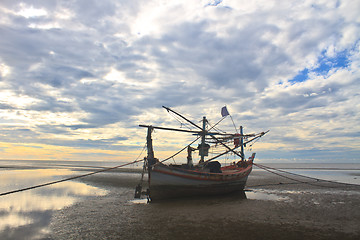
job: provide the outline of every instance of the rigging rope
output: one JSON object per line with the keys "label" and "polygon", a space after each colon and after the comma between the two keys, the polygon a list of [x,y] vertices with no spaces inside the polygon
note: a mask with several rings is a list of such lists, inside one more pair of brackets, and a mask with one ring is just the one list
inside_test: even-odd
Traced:
{"label": "rigging rope", "polygon": [[[255,163],[252,163],[256,166],[264,170],[281,177],[297,182],[295,183],[286,183],[287,184],[294,184],[299,183],[306,184],[314,186],[330,188],[338,188],[335,186],[324,186],[317,184],[313,184],[316,183],[324,182],[329,183],[342,185],[349,186],[353,186],[360,187],[358,184],[344,183],[328,180],[321,179],[307,176],[290,172],[275,168],[270,167]],[[315,182],[302,181],[291,177],[286,176],[282,174],[275,172],[276,171],[287,174],[305,178],[313,180],[315,180]],[[266,185],[257,185],[255,186],[247,186],[249,187],[268,186]],[[285,183],[281,183],[279,184],[269,184],[272,185],[278,185],[283,184]]]}
{"label": "rigging rope", "polygon": [[191,128],[188,123],[185,122],[184,124],[181,120],[182,119],[180,119],[173,113],[168,111],[169,115],[170,115],[176,120],[180,123],[180,128],[182,128],[182,126],[183,126],[189,129],[190,131],[191,129]]}
{"label": "rigging rope", "polygon": [[200,138],[200,136],[196,138],[196,139],[186,146],[171,156],[159,162],[161,162],[161,163],[166,161],[172,158],[177,155],[183,151],[189,146],[195,142]]}
{"label": "rigging rope", "polygon": [[147,145],[146,142],[142,150],[138,156],[135,161],[137,161],[143,153],[146,148],[147,148]]}
{"label": "rigging rope", "polygon": [[[199,136],[189,144],[187,145],[183,148],[174,154],[167,158],[159,162],[161,162],[161,163],[166,161],[174,157],[183,151],[189,146],[191,145],[199,139],[202,137],[200,136]],[[223,118],[210,128],[207,130],[209,131],[214,128],[215,128],[215,126],[221,122],[225,117],[223,117]]]}
{"label": "rigging rope", "polygon": [[238,132],[238,131],[235,124],[231,115],[229,113],[229,115],[231,119],[236,132],[237,134]]}
{"label": "rigging rope", "polygon": [[3,196],[15,193],[29,190],[46,186],[52,185],[54,184],[63,182],[80,178],[96,174],[102,172],[109,171],[118,168],[133,164],[143,161],[143,159],[139,160],[136,160],[132,162],[128,163],[113,167],[103,169],[89,173],[81,175],[71,177],[63,179],[50,182],[42,184],[36,185],[29,187],[15,190],[2,193],[0,193],[0,196]]}

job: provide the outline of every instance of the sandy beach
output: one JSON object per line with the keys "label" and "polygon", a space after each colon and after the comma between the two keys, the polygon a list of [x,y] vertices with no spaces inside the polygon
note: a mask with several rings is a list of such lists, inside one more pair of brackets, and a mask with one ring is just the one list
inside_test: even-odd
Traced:
{"label": "sandy beach", "polygon": [[264,171],[254,171],[249,178],[245,194],[236,194],[206,198],[198,198],[169,200],[147,204],[146,200],[134,201],[134,187],[139,181],[139,174],[114,172],[95,175],[78,180],[107,190],[108,194],[104,196],[92,197],[56,212],[51,218],[49,239],[360,239],[360,187],[326,182],[320,182],[307,179],[310,184],[299,183],[306,180],[298,178],[298,182],[277,176]]}

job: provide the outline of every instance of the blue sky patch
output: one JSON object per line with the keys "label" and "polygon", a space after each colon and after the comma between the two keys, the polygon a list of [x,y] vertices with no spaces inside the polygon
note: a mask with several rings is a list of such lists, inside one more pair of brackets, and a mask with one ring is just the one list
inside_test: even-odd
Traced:
{"label": "blue sky patch", "polygon": [[221,2],[222,4],[222,0],[215,0],[207,4],[207,6],[216,6],[220,4]]}
{"label": "blue sky patch", "polygon": [[348,66],[349,62],[348,56],[348,52],[344,51],[339,53],[334,57],[327,57],[325,54],[325,50],[318,59],[318,67],[311,69],[306,68],[299,72],[293,79],[289,80],[289,82],[294,83],[299,82],[303,82],[307,80],[310,71],[313,72],[318,75],[326,75],[330,72],[329,71],[335,68],[344,68]]}
{"label": "blue sky patch", "polygon": [[305,69],[298,73],[298,75],[297,75],[291,80],[289,81],[293,83],[299,82],[303,82],[307,80],[308,79],[308,75],[309,71],[306,67]]}

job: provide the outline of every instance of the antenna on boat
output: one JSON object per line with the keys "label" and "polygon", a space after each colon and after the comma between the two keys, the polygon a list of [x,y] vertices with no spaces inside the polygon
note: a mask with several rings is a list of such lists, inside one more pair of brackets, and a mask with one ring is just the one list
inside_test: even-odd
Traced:
{"label": "antenna on boat", "polygon": [[221,114],[224,119],[226,116],[230,116],[232,122],[234,126],[236,133],[238,133],[237,129],[232,117],[228,111],[227,108],[226,104],[221,110]]}

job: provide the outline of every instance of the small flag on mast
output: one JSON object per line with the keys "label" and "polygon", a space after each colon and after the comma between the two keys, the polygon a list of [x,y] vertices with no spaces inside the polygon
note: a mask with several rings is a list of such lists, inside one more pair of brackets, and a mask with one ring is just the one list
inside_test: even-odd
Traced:
{"label": "small flag on mast", "polygon": [[229,115],[229,113],[226,106],[225,106],[221,109],[221,113],[222,117],[224,117]]}

